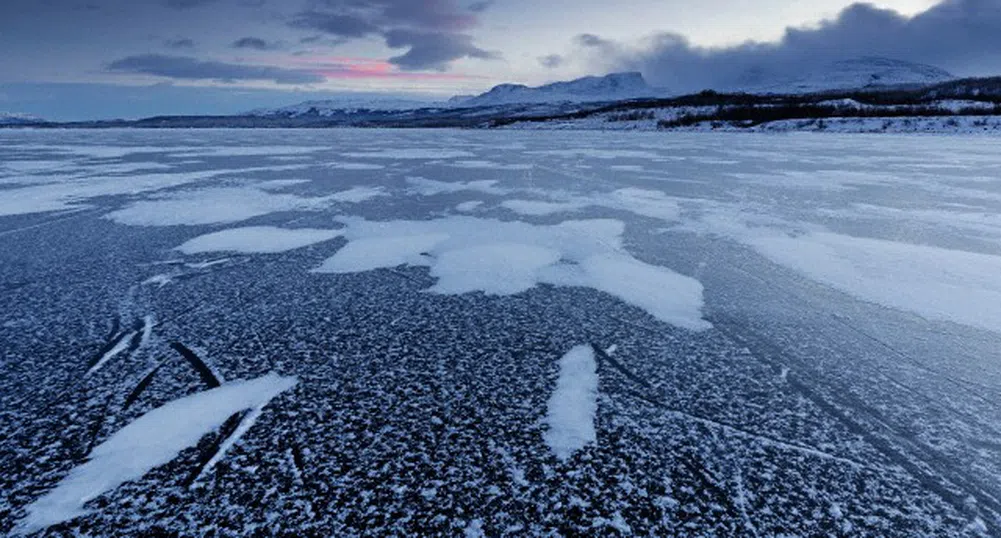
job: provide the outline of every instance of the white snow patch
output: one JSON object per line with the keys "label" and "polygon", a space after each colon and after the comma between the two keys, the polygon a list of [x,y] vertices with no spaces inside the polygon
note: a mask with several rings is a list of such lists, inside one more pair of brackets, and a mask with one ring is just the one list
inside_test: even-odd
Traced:
{"label": "white snow patch", "polygon": [[510,210],[523,215],[538,216],[577,211],[586,206],[586,204],[578,202],[553,202],[530,200],[515,199],[513,200],[507,200],[501,203],[502,206]]}
{"label": "white snow patch", "polygon": [[566,461],[577,451],[597,440],[595,422],[597,412],[598,380],[597,365],[592,348],[586,344],[574,348],[561,358],[559,365],[560,369],[556,387],[548,401],[546,421],[548,429],[543,435],[546,443],[560,460]]}
{"label": "white snow patch", "polygon": [[474,157],[476,156],[469,152],[461,150],[454,150],[431,148],[400,148],[398,149],[385,149],[377,151],[367,152],[351,152],[341,154],[346,157],[355,158],[390,159],[395,160],[424,160],[447,159],[458,159]]}
{"label": "white snow patch", "polygon": [[352,171],[368,171],[385,169],[385,165],[369,163],[339,162],[327,163],[326,166],[330,168]]}
{"label": "white snow patch", "polygon": [[189,190],[171,193],[154,198],[135,202],[121,209],[108,213],[105,217],[121,224],[137,226],[165,226],[214,224],[236,222],[275,212],[299,210],[310,210],[322,207],[329,201],[324,198],[305,198],[291,194],[269,192],[255,188],[219,187],[196,190]]}
{"label": "white snow patch", "polygon": [[270,253],[277,253],[289,251],[332,239],[341,235],[341,231],[317,229],[287,229],[268,226],[258,226],[228,229],[200,236],[190,240],[175,248],[186,254],[194,254],[210,252]]}
{"label": "white snow patch", "polygon": [[462,212],[470,212],[474,211],[484,203],[481,201],[466,201],[468,202],[463,202],[456,205],[455,210]]}
{"label": "white snow patch", "polygon": [[140,176],[126,177],[66,178],[60,182],[0,191],[0,216],[28,214],[32,213],[76,209],[82,207],[84,202],[94,197],[127,194],[137,194],[170,188],[218,176],[232,171],[216,170],[185,173],[149,174]]}
{"label": "white snow patch", "polygon": [[453,193],[465,191],[472,191],[498,195],[507,194],[506,190],[496,187],[497,180],[481,180],[465,182],[445,182],[419,177],[406,177],[407,183],[411,185],[411,192],[424,196],[430,196],[447,193]]}
{"label": "white snow patch", "polygon": [[748,237],[743,240],[773,261],[791,268],[817,281],[841,290],[862,300],[912,312],[932,320],[948,321],[1001,333],[1001,256],[991,255],[876,239],[856,237],[825,232],[815,232],[795,237],[779,234]]}
{"label": "white snow patch", "polygon": [[347,226],[344,231],[348,244],[314,271],[320,273],[349,273],[406,265],[430,267],[430,274],[438,279],[431,292],[458,294],[476,291],[499,295],[515,294],[541,284],[588,287],[608,293],[645,310],[659,320],[693,330],[702,330],[711,326],[701,318],[703,286],[696,280],[632,258],[621,246],[624,225],[621,221],[605,219],[566,222],[549,226],[456,216],[437,220],[373,222],[355,218],[342,219]]}
{"label": "white snow patch", "polygon": [[407,235],[380,237],[371,237],[355,239],[313,271],[319,273],[349,273],[369,271],[381,268],[390,268],[405,264],[414,265],[426,264],[420,253],[433,249],[438,244],[447,240],[449,235],[441,233],[429,233],[418,235]]}
{"label": "white snow patch", "polygon": [[338,202],[353,203],[358,203],[366,201],[370,199],[382,196],[388,196],[383,187],[367,187],[359,186],[347,190],[336,193],[330,196],[331,199]]}
{"label": "white snow patch", "polygon": [[449,163],[449,166],[468,169],[486,169],[499,170],[522,171],[531,170],[534,166],[530,164],[506,164],[483,160],[462,160]]}
{"label": "white snow patch", "polygon": [[510,295],[520,293],[534,287],[538,281],[541,270],[554,264],[560,260],[560,252],[551,248],[514,243],[499,242],[447,251],[441,254],[436,263],[432,266],[431,275],[439,279],[437,284],[430,289],[435,292],[446,294],[462,294],[479,290],[492,295]]}
{"label": "white snow patch", "polygon": [[281,377],[272,374],[257,379],[228,383],[220,387],[181,398],[168,403],[143,415],[117,432],[89,453],[88,461],[74,468],[56,487],[27,507],[27,515],[19,524],[19,530],[26,534],[85,515],[90,512],[83,507],[90,501],[126,482],[140,478],[155,467],[168,463],[182,450],[196,444],[203,436],[219,427],[233,414],[243,410],[261,408],[278,395],[297,384],[296,378]]}

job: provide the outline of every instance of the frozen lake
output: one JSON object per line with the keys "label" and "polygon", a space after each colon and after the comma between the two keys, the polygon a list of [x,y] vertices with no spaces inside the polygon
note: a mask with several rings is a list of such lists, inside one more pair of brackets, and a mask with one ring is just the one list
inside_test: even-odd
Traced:
{"label": "frozen lake", "polygon": [[1001,159],[996,139],[965,136],[678,134],[655,133],[332,130],[6,131],[0,135],[0,533],[121,536],[217,533],[222,536],[549,535],[796,535],[957,536],[1001,534]]}

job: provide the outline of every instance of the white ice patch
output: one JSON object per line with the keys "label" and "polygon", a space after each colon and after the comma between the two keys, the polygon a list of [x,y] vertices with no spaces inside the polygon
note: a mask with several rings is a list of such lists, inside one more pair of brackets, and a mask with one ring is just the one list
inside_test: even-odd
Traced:
{"label": "white ice patch", "polygon": [[137,226],[157,226],[198,225],[236,222],[275,212],[317,209],[326,205],[327,201],[322,198],[305,198],[290,194],[269,192],[256,188],[221,187],[171,193],[152,199],[138,201],[104,216],[121,224]]}
{"label": "white ice patch", "polygon": [[453,193],[465,191],[471,191],[499,195],[505,194],[509,192],[496,186],[497,180],[483,180],[464,182],[446,182],[428,179],[420,177],[406,177],[407,183],[411,185],[411,192],[424,196],[431,196],[440,194]]}
{"label": "white ice patch", "polygon": [[588,205],[580,202],[553,202],[530,200],[514,199],[516,200],[506,200],[500,204],[504,207],[521,215],[536,216],[540,216],[577,211]]}
{"label": "white ice patch", "polygon": [[551,248],[515,243],[492,243],[451,250],[442,253],[432,268],[431,275],[438,278],[438,283],[430,289],[436,293],[451,294],[459,294],[481,291],[493,295],[510,295],[520,293],[533,288],[540,279],[542,270],[560,261],[560,251]]}
{"label": "white ice patch", "polygon": [[172,461],[184,448],[196,445],[203,436],[220,427],[232,415],[244,410],[261,408],[278,395],[294,386],[298,381],[294,378],[269,375],[257,379],[228,383],[220,387],[181,398],[168,403],[143,415],[117,432],[95,448],[88,456],[88,461],[74,468],[56,487],[27,507],[27,516],[19,523],[19,530],[26,534],[88,514],[84,504],[129,481],[140,478],[154,468]]}
{"label": "white ice patch", "polygon": [[317,229],[287,229],[265,226],[229,229],[200,236],[190,240],[175,248],[186,254],[213,252],[263,253],[277,253],[289,251],[332,239],[341,235],[340,231]]}
{"label": "white ice patch", "polygon": [[1001,257],[984,254],[823,232],[815,232],[795,237],[778,233],[744,237],[742,240],[773,261],[791,268],[817,281],[841,290],[862,300],[912,312],[932,320],[944,320],[1001,333]]}
{"label": "white ice patch", "polygon": [[408,235],[377,237],[366,237],[353,240],[313,271],[319,273],[353,273],[393,267],[406,264],[411,265],[426,265],[425,261],[421,254],[432,249],[438,244],[447,240],[449,235],[441,233],[429,233],[420,235]]}
{"label": "white ice patch", "polygon": [[530,164],[506,164],[483,160],[461,160],[449,163],[449,166],[468,169],[486,169],[499,170],[522,171],[531,170],[534,166]]}
{"label": "white ice patch", "polygon": [[460,212],[470,212],[474,211],[484,203],[481,201],[468,201],[457,204],[455,209]]}
{"label": "white ice patch", "polygon": [[325,166],[336,169],[352,171],[368,171],[385,169],[385,165],[370,163],[337,162],[333,163],[327,163]]}
{"label": "white ice patch", "polygon": [[595,193],[579,196],[568,196],[561,194],[553,195],[554,201],[540,201],[516,199],[502,202],[501,206],[522,215],[537,216],[576,211],[588,207],[603,207],[628,212],[669,222],[678,221],[682,212],[677,198],[671,197],[660,191],[635,188],[624,188],[605,193]]}
{"label": "white ice patch", "polygon": [[346,157],[355,158],[387,159],[394,160],[426,160],[449,159],[459,159],[472,157],[476,156],[469,152],[461,150],[452,150],[432,148],[400,148],[398,149],[386,149],[378,151],[366,152],[351,152],[342,154]]}
{"label": "white ice patch", "polygon": [[560,460],[567,461],[575,452],[596,441],[595,421],[598,408],[598,372],[593,350],[589,345],[582,345],[574,348],[561,358],[559,365],[560,369],[556,387],[548,401],[546,420],[549,429],[543,434],[545,442]]}
{"label": "white ice patch", "polygon": [[701,319],[702,286],[698,281],[661,267],[639,262],[622,249],[624,225],[621,221],[604,219],[564,222],[558,225],[542,226],[518,221],[510,222],[457,216],[438,220],[373,222],[355,218],[345,220],[344,234],[349,243],[314,271],[318,273],[350,273],[406,265],[430,267],[430,274],[438,281],[429,291],[452,294],[480,291],[488,294],[507,295],[525,291],[541,283],[563,286],[587,287],[613,295],[625,302],[643,309],[659,320],[693,330],[707,329],[710,324]]}
{"label": "white ice patch", "polygon": [[81,207],[82,203],[89,199],[102,196],[145,193],[174,187],[218,176],[233,171],[223,170],[168,174],[149,174],[131,177],[70,178],[56,183],[4,190],[0,191],[0,216],[73,209]]}
{"label": "white ice patch", "polygon": [[330,199],[338,202],[353,203],[360,203],[374,198],[388,195],[383,187],[367,187],[359,186],[330,195]]}

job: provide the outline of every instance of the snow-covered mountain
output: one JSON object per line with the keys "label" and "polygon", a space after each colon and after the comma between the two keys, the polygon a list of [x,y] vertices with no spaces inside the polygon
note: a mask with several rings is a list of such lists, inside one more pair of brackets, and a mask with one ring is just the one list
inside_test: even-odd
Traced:
{"label": "snow-covered mountain", "polygon": [[43,122],[43,119],[33,115],[28,114],[4,112],[0,111],[0,125],[15,125],[36,123]]}
{"label": "snow-covered mountain", "polygon": [[739,79],[733,87],[721,89],[744,91],[750,93],[808,93],[832,90],[857,89],[871,87],[906,87],[930,85],[953,80],[955,76],[944,70],[933,66],[880,57],[863,57],[826,63],[793,75],[776,75],[765,70],[758,69],[750,70]]}
{"label": "snow-covered mountain", "polygon": [[649,86],[641,74],[636,71],[626,73],[615,73],[604,76],[589,76],[570,81],[557,82],[537,87],[530,87],[518,84],[501,84],[484,93],[474,97],[457,97],[449,101],[450,105],[468,107],[534,103],[591,102],[611,101],[656,96],[661,93]]}
{"label": "snow-covered mountain", "polygon": [[323,117],[347,112],[366,111],[389,111],[412,110],[445,106],[438,102],[401,97],[383,96],[346,96],[328,100],[312,100],[285,107],[257,109],[246,113],[250,116],[279,116],[288,117],[317,116]]}

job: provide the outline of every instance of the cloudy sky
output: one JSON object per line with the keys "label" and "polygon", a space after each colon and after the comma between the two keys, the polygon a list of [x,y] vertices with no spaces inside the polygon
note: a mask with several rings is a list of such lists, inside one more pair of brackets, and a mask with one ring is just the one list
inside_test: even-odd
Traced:
{"label": "cloudy sky", "polygon": [[0,111],[27,112],[54,119],[132,117],[171,113],[229,113],[352,92],[406,95],[429,99],[479,92],[504,81],[533,84],[622,70],[640,70],[652,84],[679,90],[705,87],[752,70],[780,71],[800,69],[804,63],[869,56],[882,56],[935,65],[959,75],[1001,74],[1001,0],[884,0],[865,5],[837,0],[514,0],[0,0]]}

